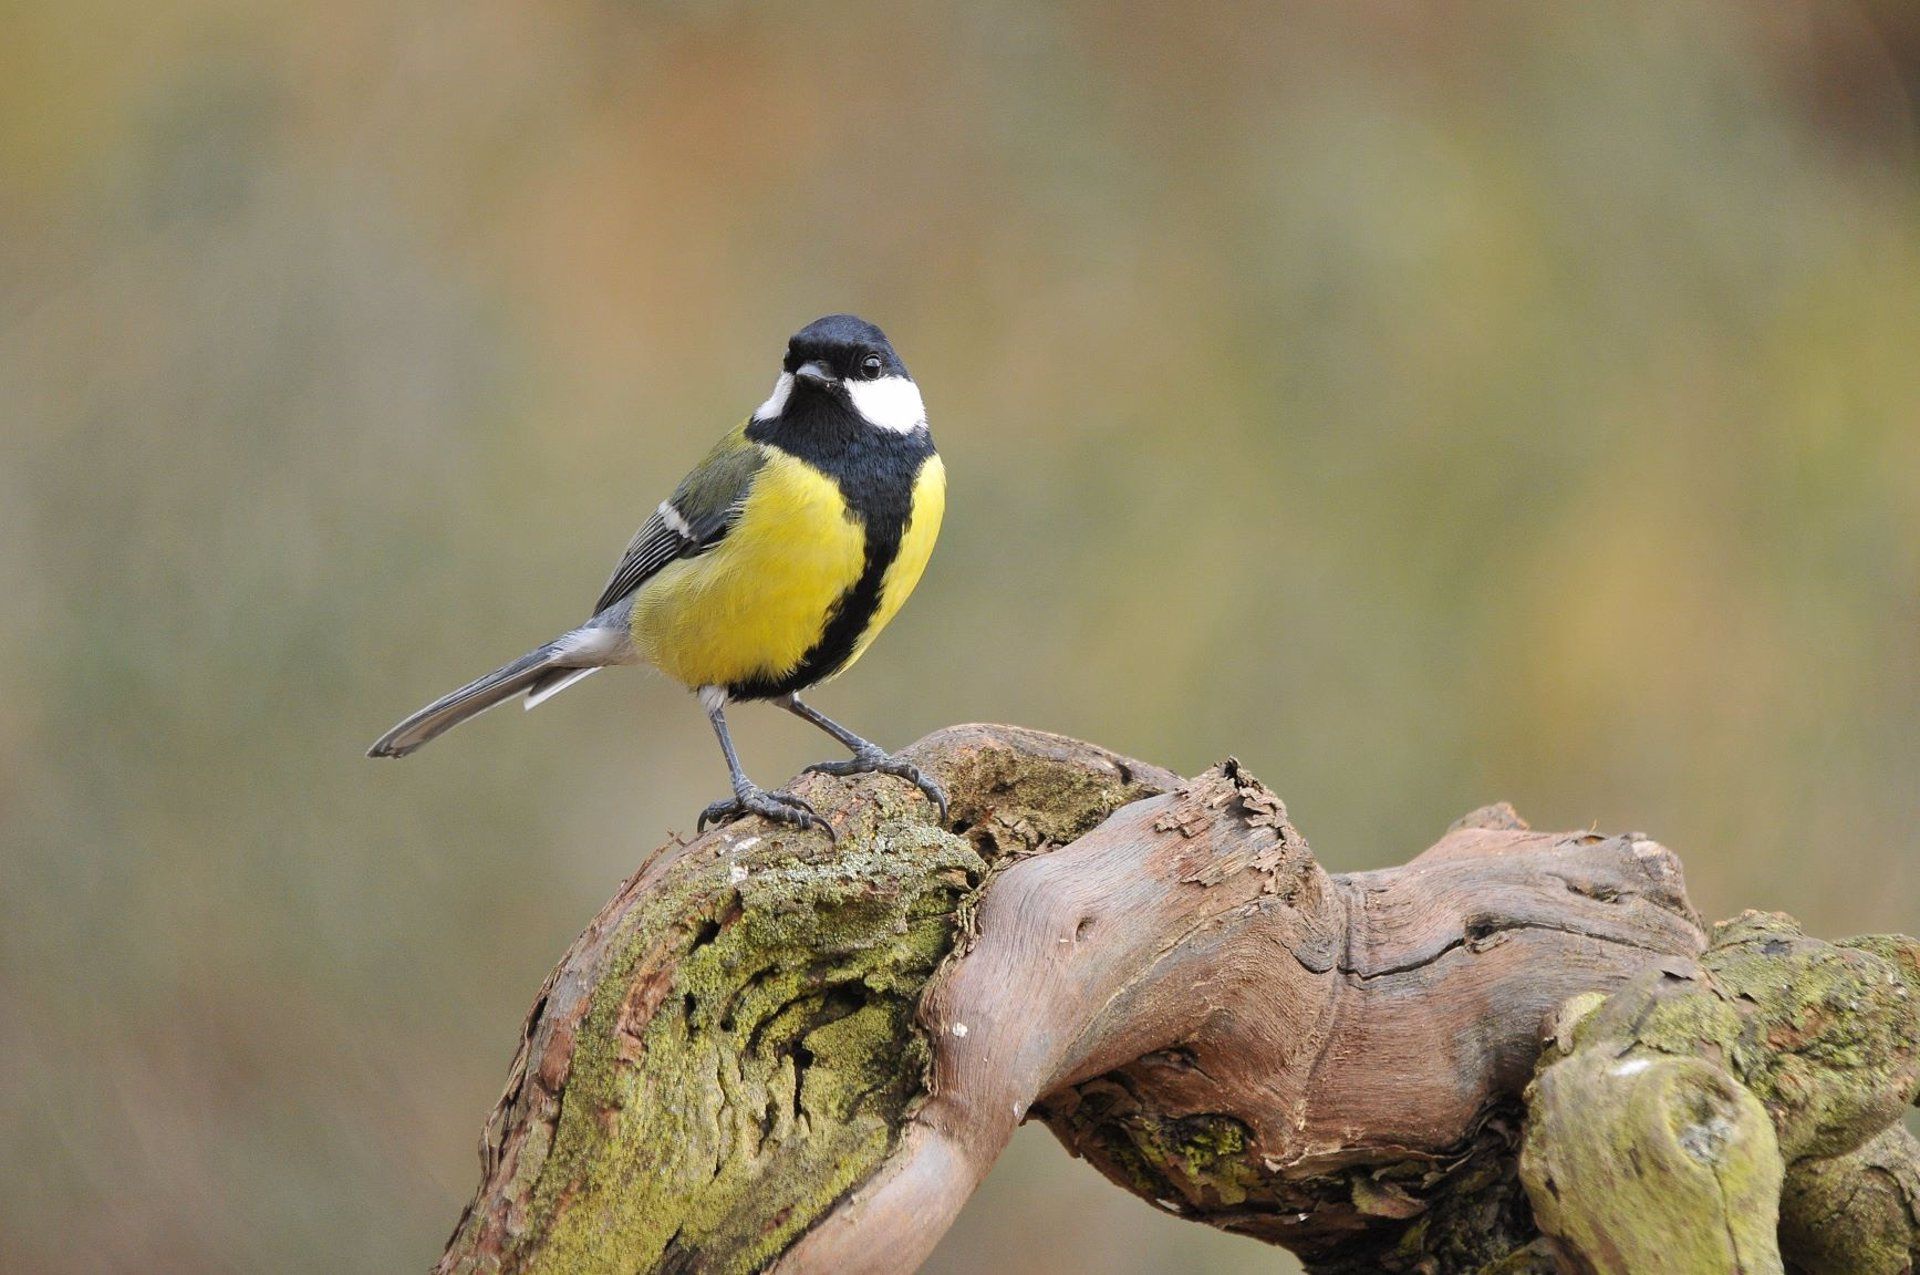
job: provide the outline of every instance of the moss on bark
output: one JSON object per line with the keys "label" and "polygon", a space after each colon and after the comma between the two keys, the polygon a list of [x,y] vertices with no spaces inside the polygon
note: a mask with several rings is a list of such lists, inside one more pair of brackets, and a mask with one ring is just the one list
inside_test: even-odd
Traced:
{"label": "moss on bark", "polygon": [[[1909,1270],[1920,1231],[1920,1145],[1894,1124],[1920,1083],[1920,943],[1890,935],[1823,944],[1783,917],[1751,913],[1718,927],[1706,952],[1671,853],[1646,840],[1530,834],[1508,813],[1476,817],[1405,869],[1327,879],[1266,791],[1233,766],[1183,788],[1182,801],[1122,805],[1175,786],[1176,777],[1074,741],[1006,728],[961,727],[915,748],[955,797],[948,828],[899,780],[806,778],[797,789],[832,817],[840,841],[746,821],[658,852],[582,934],[543,989],[483,1148],[483,1183],[441,1261],[444,1271],[695,1271],[888,1272],[926,1251],[1022,1112],[1038,1109],[1065,1141],[1129,1189],[1183,1215],[1296,1248],[1317,1275],[1544,1275],[1544,1271],[1885,1273]],[[1562,1004],[1522,1107],[1519,1096],[1553,1005]],[[892,1189],[916,1208],[873,1207]],[[932,1223],[922,1202],[952,1202]]]}
{"label": "moss on bark", "polygon": [[484,1149],[492,1180],[464,1218],[441,1267],[450,1271],[758,1271],[882,1164],[924,1091],[931,1049],[915,1014],[928,982],[968,930],[970,902],[1004,851],[1035,851],[1153,790],[1151,778],[1091,762],[1087,751],[1050,750],[1050,737],[1018,732],[1019,748],[982,748],[963,732],[942,761],[964,834],[934,825],[924,799],[897,780],[873,778],[849,789],[833,780],[803,780],[799,791],[822,803],[841,798],[839,841],[749,820],[659,853],[580,940],[544,991],[496,1124],[514,1128]]}
{"label": "moss on bark", "polygon": [[1895,1124],[1856,1150],[1840,1156],[1802,1161],[1789,1170],[1782,1200],[1781,1246],[1794,1269],[1806,1272],[1848,1272],[1852,1275],[1906,1275],[1920,1259],[1920,1144],[1902,1127]]}
{"label": "moss on bark", "polygon": [[[674,1268],[678,1253],[700,1253],[702,1270],[751,1272],[782,1250],[802,1228],[880,1163],[919,1085],[928,1052],[912,1021],[918,994],[953,942],[953,913],[986,865],[966,842],[916,820],[883,819],[868,847],[842,857],[816,838],[784,834],[742,835],[629,914],[615,962],[579,1027],[564,1107],[532,1193],[532,1210],[545,1224],[526,1237],[539,1254],[530,1271]],[[635,978],[642,964],[660,969],[656,979]]]}
{"label": "moss on bark", "polygon": [[1915,994],[1920,945],[1895,935],[1832,943],[1809,938],[1786,916],[1751,912],[1719,926],[1697,969],[1651,969],[1605,1001],[1584,997],[1568,1004],[1528,1094],[1530,1120],[1521,1166],[1541,1226],[1594,1271],[1659,1270],[1681,1275],[1780,1271],[1786,1261],[1815,1275],[1903,1270],[1913,1202],[1911,1139],[1892,1126],[1920,1088],[1920,1023]]}

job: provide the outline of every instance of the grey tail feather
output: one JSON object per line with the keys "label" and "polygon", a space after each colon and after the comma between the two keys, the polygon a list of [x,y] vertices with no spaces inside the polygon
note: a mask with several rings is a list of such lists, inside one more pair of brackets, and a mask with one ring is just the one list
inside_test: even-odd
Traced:
{"label": "grey tail feather", "polygon": [[556,673],[562,678],[578,672],[577,668],[560,666],[559,662],[566,657],[561,642],[547,644],[454,691],[414,713],[382,736],[368,751],[369,757],[400,757],[409,754],[446,731],[495,706],[529,690]]}
{"label": "grey tail feather", "polygon": [[583,667],[562,667],[550,669],[543,673],[527,688],[524,708],[529,710],[588,676],[599,671],[602,666],[591,665]]}

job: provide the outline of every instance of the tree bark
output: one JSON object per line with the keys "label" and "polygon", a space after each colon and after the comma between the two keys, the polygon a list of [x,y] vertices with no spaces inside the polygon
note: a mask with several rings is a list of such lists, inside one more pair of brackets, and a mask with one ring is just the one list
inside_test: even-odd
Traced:
{"label": "tree bark", "polygon": [[483,1178],[440,1263],[440,1271],[757,1271],[796,1275],[910,1270],[926,1257],[1023,1119],[1042,1119],[1071,1150],[1155,1207],[1291,1248],[1316,1272],[1727,1271],[1904,1271],[1915,1238],[1916,1146],[1896,1125],[1920,1075],[1920,946],[1899,937],[1819,944],[1781,918],[1743,917],[1707,943],[1672,853],[1646,837],[1533,833],[1504,805],[1474,812],[1404,867],[1336,876],[1321,870],[1278,799],[1231,759],[1190,781],[1077,741],[1001,726],[940,731],[909,751],[953,796],[948,827],[900,780],[803,778],[795,789],[829,816],[840,841],[747,820],[655,851],[575,943],[539,993],[482,1146]]}

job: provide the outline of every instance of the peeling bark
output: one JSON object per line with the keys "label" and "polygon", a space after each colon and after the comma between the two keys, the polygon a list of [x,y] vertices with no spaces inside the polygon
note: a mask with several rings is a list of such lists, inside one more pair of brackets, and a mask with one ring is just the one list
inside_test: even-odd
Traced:
{"label": "peeling bark", "polygon": [[[1817,1218],[1871,1200],[1876,1254],[1911,1239],[1913,1146],[1884,1133],[1914,1092],[1913,943],[1889,938],[1826,946],[1745,918],[1709,952],[1672,853],[1644,837],[1534,833],[1506,806],[1476,810],[1405,867],[1339,876],[1321,869],[1278,798],[1231,760],[1190,781],[1083,743],[1011,728],[970,726],[939,732],[910,751],[953,795],[952,823],[937,828],[919,796],[896,779],[806,777],[796,785],[839,829],[839,840],[745,821],[660,850],[626,883],[554,970],[530,1013],[508,1085],[483,1137],[483,1181],[442,1258],[440,1271],[779,1271],[784,1275],[910,1270],[927,1255],[1023,1119],[1042,1119],[1071,1150],[1156,1207],[1294,1249],[1315,1272],[1489,1272],[1736,1268],[1597,1265],[1578,1237],[1623,1191],[1603,1176],[1569,1196],[1560,1176],[1616,1164],[1592,1095],[1604,1091],[1609,1034],[1635,996],[1708,989],[1739,1021],[1676,1012],[1695,1031],[1664,1039],[1650,1109],[1699,1116],[1661,1152],[1724,1151],[1727,1127],[1751,1134],[1754,1175],[1716,1178],[1757,1194],[1720,1212],[1769,1243],[1784,1180],[1789,1254],[1805,1271],[1904,1269],[1832,1265]],[[1738,998],[1770,980],[1801,990],[1752,1009]],[[1547,1186],[1529,1168],[1580,1155]]]}

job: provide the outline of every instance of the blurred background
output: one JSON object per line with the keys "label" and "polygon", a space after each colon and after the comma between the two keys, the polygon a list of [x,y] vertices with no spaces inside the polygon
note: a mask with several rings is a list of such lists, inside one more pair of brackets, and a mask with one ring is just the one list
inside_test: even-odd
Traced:
{"label": "blurred background", "polygon": [[[851,308],[884,324],[921,382],[953,481],[947,528],[925,585],[887,636],[819,705],[891,745],[957,720],[1000,719],[1074,734],[1191,772],[1232,751],[1276,789],[1332,868],[1401,862],[1471,806],[1506,797],[1539,826],[1646,830],[1682,852],[1700,909],[1786,908],[1822,934],[1920,928],[1920,11],[1905,0],[1637,0],[1605,4],[809,4],[452,1],[0,0],[0,1267],[16,1272],[424,1270],[477,1180],[475,1146],[527,1005],[553,960],[643,853],[725,787],[710,732],[686,694],[644,673],[601,677],[530,715],[493,715],[403,765],[363,760],[367,742],[406,711],[579,619],[632,528],[715,436],[765,396],[788,333],[820,313]],[[1270,1249],[1156,1215],[1028,1129],[936,1257],[938,1273],[1293,1270]],[[769,709],[735,714],[749,769],[770,784],[822,755],[822,740]]]}

